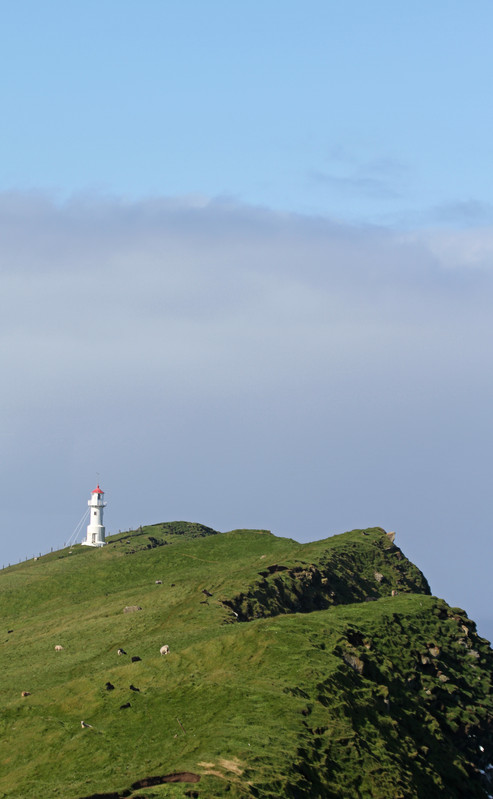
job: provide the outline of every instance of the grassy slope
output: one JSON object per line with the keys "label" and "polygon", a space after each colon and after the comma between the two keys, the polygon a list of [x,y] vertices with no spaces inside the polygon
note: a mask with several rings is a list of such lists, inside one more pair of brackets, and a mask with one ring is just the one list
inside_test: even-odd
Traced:
{"label": "grassy slope", "polygon": [[[200,783],[165,785],[137,790],[132,795],[151,797],[197,795],[202,799],[222,797],[429,797],[486,796],[469,763],[478,761],[479,740],[491,762],[491,651],[463,613],[428,595],[426,582],[380,530],[356,531],[304,546],[257,530],[215,535],[201,527],[156,525],[135,534],[118,536],[102,551],[77,546],[6,570],[0,574],[0,599],[4,629],[1,635],[0,797],[79,799],[95,793],[121,792],[146,776],[187,770],[201,776]],[[324,610],[284,614],[282,605],[311,611],[318,586]],[[225,602],[248,611],[254,620],[239,624]],[[419,593],[390,596],[392,589],[412,586]],[[378,601],[362,602],[359,594],[361,583]],[[172,654],[161,658],[158,648],[167,642]],[[143,611],[124,614],[127,605],[140,605]],[[284,571],[268,573],[272,565],[286,566]],[[122,646],[129,655],[118,657],[117,648]],[[104,686],[108,680],[116,687],[109,693]],[[82,730],[81,719],[94,726]],[[55,654],[56,643],[65,649]]]}

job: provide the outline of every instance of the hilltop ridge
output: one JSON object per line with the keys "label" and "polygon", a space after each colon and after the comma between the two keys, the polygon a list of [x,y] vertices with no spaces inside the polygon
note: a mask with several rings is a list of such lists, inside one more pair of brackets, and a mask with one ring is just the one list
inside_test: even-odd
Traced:
{"label": "hilltop ridge", "polygon": [[[237,530],[222,534],[203,525],[169,521],[109,537],[107,546],[98,550],[77,546],[11,567],[0,573],[0,604],[5,631],[1,637],[0,796],[16,799],[62,796],[67,799],[182,796],[215,799],[219,797],[374,797],[380,799],[436,796],[486,798],[493,755],[491,680],[493,653],[464,611],[432,596],[425,577],[381,527],[353,531],[303,545],[265,531]],[[164,643],[170,647],[169,655],[158,654]]]}

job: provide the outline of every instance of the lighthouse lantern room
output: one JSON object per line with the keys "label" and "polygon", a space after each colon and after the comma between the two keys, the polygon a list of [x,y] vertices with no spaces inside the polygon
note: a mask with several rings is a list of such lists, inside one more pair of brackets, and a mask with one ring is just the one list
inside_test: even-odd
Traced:
{"label": "lighthouse lantern room", "polygon": [[107,503],[103,501],[104,493],[98,484],[97,488],[92,491],[91,497],[88,501],[90,516],[90,522],[87,528],[87,534],[86,538],[82,543],[87,546],[100,547],[105,546],[105,528],[103,525],[103,509]]}

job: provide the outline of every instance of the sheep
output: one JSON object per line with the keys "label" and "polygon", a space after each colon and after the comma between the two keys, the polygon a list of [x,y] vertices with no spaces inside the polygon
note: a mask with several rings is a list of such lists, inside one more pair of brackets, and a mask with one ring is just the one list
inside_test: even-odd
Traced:
{"label": "sheep", "polygon": [[32,694],[28,691],[22,691],[21,693],[21,697],[27,697],[31,695]]}
{"label": "sheep", "polygon": [[121,648],[119,648],[117,652],[118,655],[125,655],[127,654],[126,651]]}
{"label": "sheep", "polygon": [[160,649],[160,655],[166,655],[170,653],[170,649],[168,645],[163,645]]}
{"label": "sheep", "polygon": [[63,646],[59,645],[55,645],[54,649],[55,649],[56,652],[62,651],[63,650]]}

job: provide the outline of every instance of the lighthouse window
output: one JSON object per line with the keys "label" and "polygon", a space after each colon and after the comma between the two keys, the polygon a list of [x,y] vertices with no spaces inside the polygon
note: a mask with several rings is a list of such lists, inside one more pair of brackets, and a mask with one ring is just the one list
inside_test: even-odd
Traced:
{"label": "lighthouse window", "polygon": [[93,511],[93,515],[97,515],[97,512],[95,511]]}

